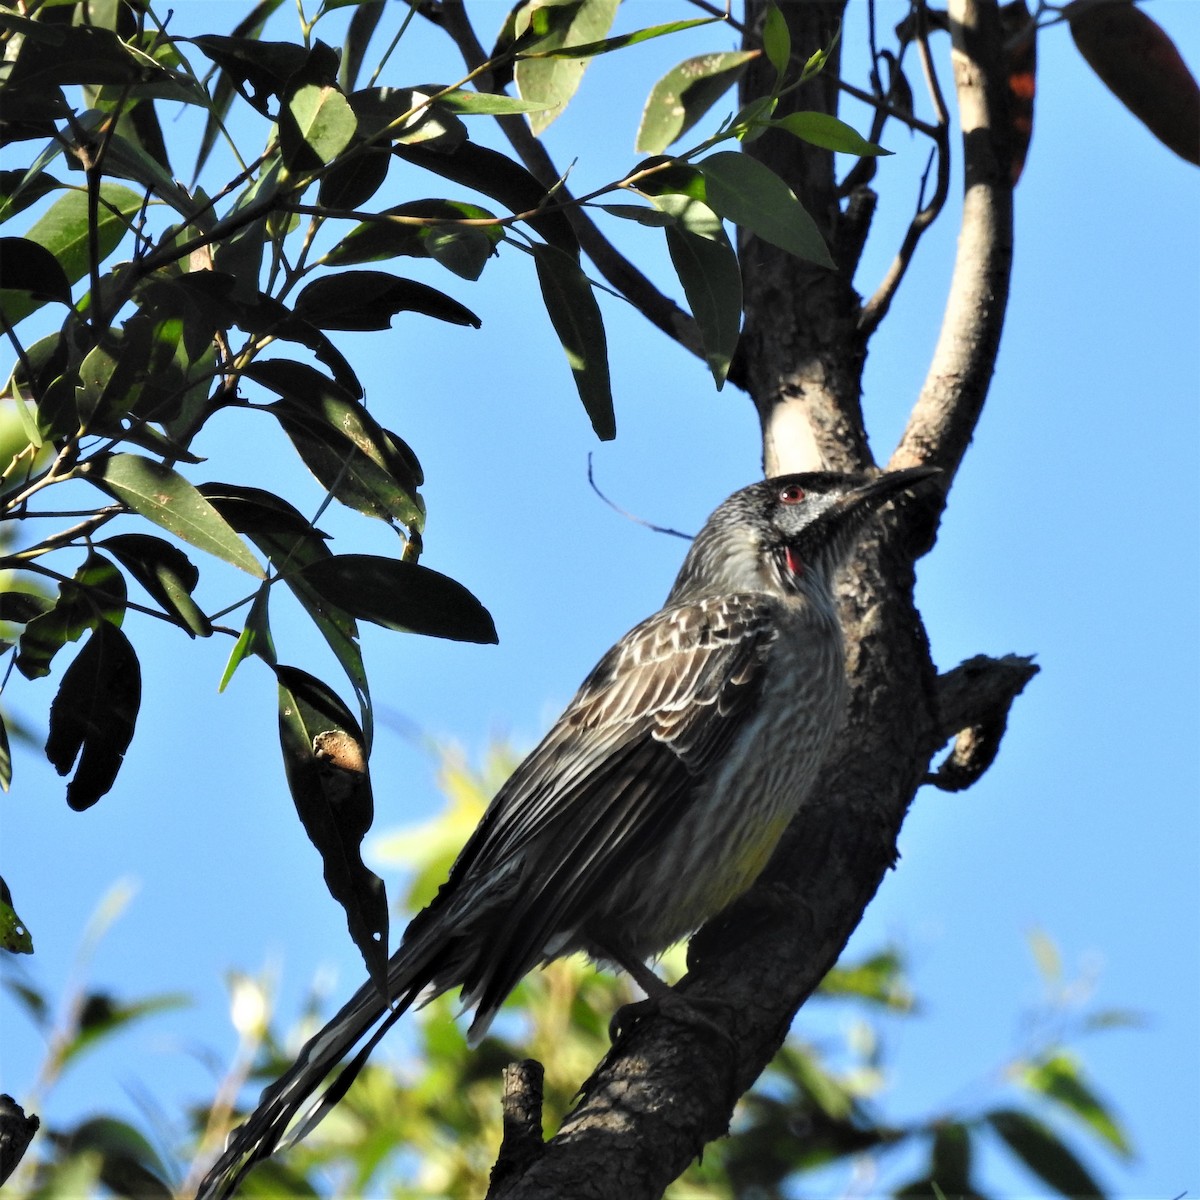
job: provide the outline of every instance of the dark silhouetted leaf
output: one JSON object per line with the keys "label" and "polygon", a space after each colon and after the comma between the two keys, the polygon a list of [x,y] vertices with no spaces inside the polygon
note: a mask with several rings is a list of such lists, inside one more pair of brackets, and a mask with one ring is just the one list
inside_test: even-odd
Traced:
{"label": "dark silhouetted leaf", "polygon": [[392,158],[389,150],[376,147],[367,147],[345,156],[332,166],[321,179],[318,194],[318,203],[324,207],[339,210],[352,210],[360,207],[370,200],[385,181]]}
{"label": "dark silhouetted leaf", "polygon": [[[551,1],[540,5],[523,5],[516,10],[515,33],[519,36],[533,30],[539,39],[527,49],[552,50],[597,42],[606,36],[615,17],[620,0],[576,0],[568,5]],[[549,106],[545,110],[531,115],[530,122],[533,133],[538,136],[563,110],[579,86],[589,60],[574,58],[551,58],[541,59],[519,58],[513,75],[521,98]]]}
{"label": "dark silhouetted leaf", "polygon": [[28,680],[47,676],[54,656],[68,642],[77,640],[85,632],[106,621],[119,625],[124,616],[126,593],[125,582],[116,566],[101,555],[89,550],[87,557],[72,579],[61,581],[54,606],[29,620],[19,640],[15,666]]}
{"label": "dark silhouetted leaf", "polygon": [[393,152],[406,161],[440,176],[473,189],[498,201],[515,214],[537,214],[525,217],[527,224],[547,242],[575,257],[579,252],[578,242],[565,213],[558,211],[537,212],[546,199],[547,189],[532,174],[503,154],[468,141],[449,154],[441,154],[422,146],[397,145]]}
{"label": "dark silhouetted leaf", "polygon": [[386,995],[388,916],[384,884],[361,860],[361,843],[373,820],[373,799],[362,732],[341,699],[321,681],[293,667],[277,667],[279,686],[279,730],[289,788],[305,831],[322,856],[325,880],[331,894],[345,909],[351,937],[361,952],[372,979]]}
{"label": "dark silhouetted leaf", "polygon": [[[194,38],[179,40],[191,42],[226,74],[251,106],[264,115],[270,116],[268,100],[274,96],[282,96],[291,79],[311,61],[309,51],[302,45],[285,42],[265,42],[255,37],[212,35],[205,35]],[[242,25],[261,28],[267,16],[278,4],[259,4],[255,11]],[[331,75],[327,81],[334,82]]]}
{"label": "dark silhouetted leaf", "polygon": [[373,734],[373,721],[368,682],[359,644],[357,624],[353,617],[329,601],[314,589],[303,574],[303,569],[313,562],[331,557],[324,538],[298,511],[285,501],[267,492],[225,484],[213,484],[202,487],[203,493],[234,528],[250,537],[269,560],[302,605],[334,653],[353,686],[360,705],[365,744],[369,752]]}
{"label": "dark silhouetted leaf", "polygon": [[1077,1],[1062,10],[1069,22],[1071,35],[1084,58],[1113,94],[1164,144],[1190,163],[1200,165],[1200,87],[1167,33],[1144,11],[1128,0],[1100,4]]}
{"label": "dark silhouetted leaf", "polygon": [[447,223],[468,220],[495,220],[494,214],[476,205],[440,199],[429,199],[410,202],[385,210],[379,217],[401,220],[372,220],[358,225],[330,251],[325,260],[328,265],[339,266],[370,262],[398,256],[433,257],[462,277],[473,279],[478,277],[502,236],[500,226],[475,227]]}
{"label": "dark silhouetted leaf", "polygon": [[994,1110],[986,1114],[986,1121],[1025,1166],[1050,1188],[1066,1197],[1102,1197],[1105,1192],[1075,1155],[1051,1128],[1026,1113],[1015,1110]]}
{"label": "dark silhouetted leaf", "polygon": [[71,305],[71,286],[60,264],[53,254],[39,243],[18,237],[2,237],[0,241],[0,289],[30,292],[30,301],[56,301],[67,305]]}
{"label": "dark silhouetted leaf", "polygon": [[303,571],[305,579],[319,594],[353,616],[393,629],[476,643],[493,643],[498,640],[492,618],[478,600],[458,582],[419,564],[378,556],[354,554],[333,556],[313,562]]}
{"label": "dark silhouetted leaf", "polygon": [[575,258],[553,246],[534,243],[533,247],[538,278],[546,310],[566,354],[579,395],[597,436],[603,440],[611,440],[616,434],[605,331],[599,307],[590,284]]}
{"label": "dark silhouetted leaf", "polygon": [[111,789],[133,735],[141,697],[140,668],[134,650],[123,633],[107,620],[99,622],[65,673],[51,707],[46,756],[61,776],[76,770],[67,788],[67,802],[74,811],[86,810]]}
{"label": "dark silhouetted leaf", "polygon": [[662,77],[654,86],[644,108],[636,139],[636,148],[640,153],[659,154],[696,124],[712,106],[743,74],[749,62],[760,55],[758,50],[709,53],[687,59]]}
{"label": "dark silhouetted leaf", "polygon": [[368,411],[333,382],[305,364],[268,360],[249,365],[244,375],[277,393],[282,399],[269,407],[318,481],[343,503],[368,515],[420,529],[424,519],[424,506],[416,490],[420,482],[420,467],[408,446],[378,425]]}
{"label": "dark silhouetted leaf", "polygon": [[973,1191],[970,1180],[972,1151],[970,1133],[967,1127],[959,1123],[947,1122],[935,1126],[931,1160],[931,1177],[947,1196],[967,1196]]}
{"label": "dark silhouetted leaf", "polygon": [[349,330],[380,330],[390,328],[393,315],[406,311],[417,312],[451,323],[479,328],[481,323],[476,315],[456,300],[425,284],[376,271],[355,270],[317,278],[301,291],[294,304],[298,316],[319,328]]}
{"label": "dark silhouetted leaf", "polygon": [[134,454],[117,454],[90,462],[84,476],[136,512],[185,541],[238,567],[257,578],[264,578],[264,571],[247,546],[192,484],[163,464]]}
{"label": "dark silhouetted leaf", "polygon": [[195,603],[191,594],[199,581],[199,572],[183,552],[163,539],[151,535],[132,533],[113,536],[100,542],[165,610],[178,619],[190,636],[211,636],[212,624]]}
{"label": "dark silhouetted leaf", "polygon": [[59,189],[63,186],[59,180],[44,171],[10,170],[0,170],[0,224],[36,202],[51,191]]}
{"label": "dark silhouetted leaf", "polygon": [[385,0],[363,0],[356,4],[343,45],[338,81],[343,91],[350,92],[357,80],[369,42],[385,10]]}
{"label": "dark silhouetted leaf", "polygon": [[713,210],[746,230],[802,259],[831,268],[835,266],[815,223],[783,180],[762,163],[746,154],[734,151],[720,151],[695,164],[705,176],[707,202]]}
{"label": "dark silhouetted leaf", "polygon": [[719,217],[705,204],[683,196],[666,194],[655,198],[655,204],[677,221],[665,231],[670,256],[701,335],[706,359],[718,389],[723,386],[739,339],[742,313],[742,283],[739,263]]}

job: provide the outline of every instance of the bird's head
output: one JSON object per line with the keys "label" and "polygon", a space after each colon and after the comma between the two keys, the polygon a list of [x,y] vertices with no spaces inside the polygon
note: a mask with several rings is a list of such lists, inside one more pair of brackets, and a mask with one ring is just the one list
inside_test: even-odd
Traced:
{"label": "bird's head", "polygon": [[737,591],[808,592],[814,587],[828,591],[834,573],[849,555],[868,518],[899,493],[940,473],[936,468],[918,467],[875,476],[812,472],[773,477],[735,492],[715,510],[692,544],[667,602],[676,602]]}

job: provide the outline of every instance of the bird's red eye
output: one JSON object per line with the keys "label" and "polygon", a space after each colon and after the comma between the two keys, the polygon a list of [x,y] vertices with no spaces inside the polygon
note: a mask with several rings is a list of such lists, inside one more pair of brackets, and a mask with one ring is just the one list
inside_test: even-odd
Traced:
{"label": "bird's red eye", "polygon": [[785,504],[795,504],[805,500],[805,494],[802,488],[795,484],[789,484],[780,489],[779,496],[779,500]]}

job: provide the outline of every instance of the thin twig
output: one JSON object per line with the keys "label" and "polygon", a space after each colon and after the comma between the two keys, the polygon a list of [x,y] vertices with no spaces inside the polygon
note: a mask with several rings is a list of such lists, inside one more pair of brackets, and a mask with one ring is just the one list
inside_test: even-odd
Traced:
{"label": "thin twig", "polygon": [[671,528],[657,525],[633,514],[618,505],[600,490],[594,479],[593,468],[593,455],[589,452],[587,462],[587,476],[589,485],[598,497],[615,512],[634,523],[649,529],[654,532],[677,537],[689,541],[693,540],[693,536]]}
{"label": "thin twig", "polygon": [[859,335],[864,339],[868,339],[886,314],[914,256],[920,238],[941,213],[948,195],[950,175],[949,115],[930,51],[924,2],[917,6],[917,43],[920,59],[937,120],[933,136],[937,170],[934,193],[928,203],[924,201],[929,165],[922,177],[918,200],[918,210],[911,222],[896,256],[876,291],[863,307],[858,324]]}

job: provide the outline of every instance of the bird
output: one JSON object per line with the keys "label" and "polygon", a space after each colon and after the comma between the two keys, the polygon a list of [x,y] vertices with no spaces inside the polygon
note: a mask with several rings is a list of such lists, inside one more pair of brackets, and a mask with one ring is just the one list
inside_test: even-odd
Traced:
{"label": "bird", "polygon": [[411,920],[388,966],[388,994],[368,981],[301,1050],[294,1064],[266,1090],[200,1185],[198,1200],[230,1196],[253,1163],[304,1137],[343,1096],[384,1034],[408,1007],[459,987],[465,1009],[475,1009],[468,1040],[477,1044],[508,994],[528,971],[577,950],[667,988],[645,963],[696,930],[754,883],[791,819],[808,798],[843,714],[848,683],[833,582],[871,516],[897,495],[939,474],[931,467],[869,475],[821,471],[775,476],[738,490],[719,505],[696,535],[663,606],[617,641],[587,676],[561,716],[499,789],[432,902]]}

